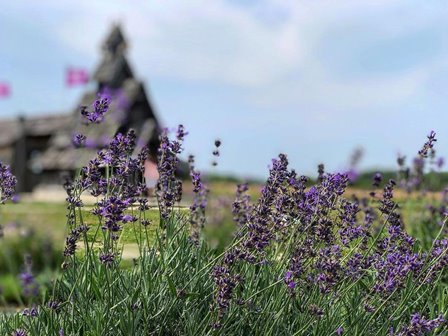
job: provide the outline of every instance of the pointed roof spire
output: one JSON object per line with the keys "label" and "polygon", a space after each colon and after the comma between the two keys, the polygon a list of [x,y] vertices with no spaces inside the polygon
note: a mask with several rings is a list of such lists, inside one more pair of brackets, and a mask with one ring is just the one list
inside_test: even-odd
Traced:
{"label": "pointed roof spire", "polygon": [[126,59],[124,51],[126,47],[126,43],[119,24],[115,23],[103,44],[103,58],[93,75],[94,80],[98,82],[100,90],[105,87],[113,89],[121,87],[126,79],[133,78],[133,75],[130,67]]}
{"label": "pointed roof spire", "polygon": [[112,28],[112,29],[109,34],[105,40],[103,44],[103,49],[113,54],[116,54],[118,50],[119,51],[124,50],[126,47],[126,42],[119,24],[115,23]]}

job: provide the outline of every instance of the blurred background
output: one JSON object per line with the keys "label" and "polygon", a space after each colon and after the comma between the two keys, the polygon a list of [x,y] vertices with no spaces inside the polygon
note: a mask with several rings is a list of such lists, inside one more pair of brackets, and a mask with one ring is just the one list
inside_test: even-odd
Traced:
{"label": "blurred background", "polygon": [[[208,1],[86,1],[40,1],[37,7],[34,1],[0,1],[0,93],[0,117],[9,118],[64,114],[76,109],[84,92],[97,84],[91,77],[103,58],[102,45],[115,24],[119,24],[127,45],[126,56],[136,78],[144,83],[150,102],[161,125],[169,127],[182,123],[190,133],[186,141],[186,154],[195,153],[198,168],[209,170],[214,138],[222,138],[221,158],[214,172],[241,177],[265,178],[271,158],[282,152],[287,153],[292,166],[300,173],[315,175],[317,165],[323,161],[330,172],[347,169],[354,148],[362,147],[364,154],[358,169],[395,169],[397,153],[413,156],[431,129],[439,133],[437,149],[442,156],[446,154],[448,121],[446,93],[448,69],[448,7],[444,2],[374,1],[279,1],[275,0],[245,1],[224,0]],[[90,81],[67,86],[67,69],[87,74]]]}

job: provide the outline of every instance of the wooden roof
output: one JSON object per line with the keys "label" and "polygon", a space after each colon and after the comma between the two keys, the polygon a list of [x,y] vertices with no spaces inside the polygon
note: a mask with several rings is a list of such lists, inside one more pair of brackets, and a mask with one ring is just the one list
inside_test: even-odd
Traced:
{"label": "wooden roof", "polygon": [[27,136],[49,136],[62,128],[66,128],[70,123],[73,117],[69,114],[62,114],[58,115],[34,116],[25,118],[8,119],[0,121],[0,147],[9,146],[16,142],[23,132],[25,132]]}

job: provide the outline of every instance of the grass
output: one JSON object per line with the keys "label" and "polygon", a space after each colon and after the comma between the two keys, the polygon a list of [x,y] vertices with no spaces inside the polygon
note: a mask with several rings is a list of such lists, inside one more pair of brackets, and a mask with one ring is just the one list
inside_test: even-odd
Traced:
{"label": "grass", "polygon": [[[141,226],[136,225],[133,223],[127,223],[123,225],[123,230],[120,236],[120,244],[135,244],[141,237],[146,236]],[[82,210],[83,222],[91,228],[87,233],[88,238],[89,242],[102,243],[105,237],[97,231],[98,221],[98,217],[94,215],[88,210]],[[146,219],[150,220],[151,224],[147,229],[149,234],[149,238],[151,242],[153,242],[156,228],[159,226],[160,218],[158,210],[154,209],[149,209],[151,210],[146,211],[144,215]],[[133,210],[125,212],[127,214],[133,214]]]}
{"label": "grass", "polygon": [[62,247],[66,230],[66,207],[65,203],[55,203],[33,202],[24,201],[20,203],[10,203],[4,204],[0,210],[0,224],[4,226],[12,222],[19,223],[40,233],[47,235],[56,243]]}
{"label": "grass", "polygon": [[[66,226],[66,203],[49,203],[25,201],[20,203],[7,203],[0,208],[0,224],[4,226],[11,222],[20,223],[24,228],[31,229],[38,235],[44,235],[51,239],[57,248],[62,248],[67,231]],[[217,220],[211,218],[205,229],[205,234],[212,246],[221,250],[230,242],[235,226],[232,220],[231,203],[233,199],[232,190],[235,191],[235,186],[225,182],[213,182],[213,189],[212,199],[227,198],[227,208],[215,209],[212,214],[220,212],[222,216]],[[432,234],[427,230],[429,226],[434,226],[434,223],[428,223],[425,214],[425,207],[428,202],[432,204],[438,203],[439,199],[438,195],[431,193],[424,197],[408,197],[398,192],[397,199],[408,232],[421,239],[431,238]],[[130,244],[136,244],[141,232],[136,226],[130,223],[125,225],[120,242],[125,245]],[[157,209],[151,209],[144,214],[152,223],[148,230],[151,240],[154,239],[155,228],[159,226],[160,217]],[[90,212],[91,208],[87,206],[82,211],[83,221],[90,226],[95,226],[98,218]],[[347,195],[365,196],[366,192],[361,190],[349,189]],[[251,195],[254,200],[258,197],[258,185],[252,185]],[[96,231],[93,227],[88,232],[89,241],[93,240]],[[102,241],[103,237],[100,233],[95,239],[97,244]],[[431,231],[436,231],[437,227],[433,227]],[[132,214],[132,210],[126,212]]]}
{"label": "grass", "polygon": [[[30,202],[26,201],[21,203],[8,203],[2,206],[0,214],[0,225],[5,227],[12,223],[19,223],[25,229],[30,229],[34,231],[39,235],[45,235],[59,246],[63,246],[64,240],[67,232],[66,225],[66,203],[54,203]],[[136,243],[136,237],[139,233],[135,225],[131,223],[125,225],[121,238],[121,242],[125,244]],[[154,237],[154,229],[159,226],[160,217],[157,209],[151,209],[145,212],[146,218],[150,220],[152,224],[148,228],[151,234],[152,240]],[[91,213],[91,207],[82,208],[82,214],[85,225],[96,226],[98,221],[98,217]],[[95,234],[95,227],[88,231],[88,237],[92,240]],[[102,235],[96,235],[96,242],[102,242]],[[125,213],[132,214],[132,209]]]}

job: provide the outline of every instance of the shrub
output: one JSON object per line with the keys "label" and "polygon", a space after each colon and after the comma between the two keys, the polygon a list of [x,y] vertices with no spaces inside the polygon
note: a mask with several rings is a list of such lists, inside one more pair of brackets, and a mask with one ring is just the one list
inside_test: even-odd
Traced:
{"label": "shrub", "polygon": [[[52,292],[42,295],[43,304],[30,307],[19,314],[0,317],[1,334],[22,335],[199,335],[217,334],[248,335],[420,335],[431,332],[441,334],[447,331],[445,320],[448,308],[446,267],[448,262],[448,241],[445,237],[445,218],[435,238],[427,250],[404,230],[403,221],[393,196],[396,184],[392,179],[384,184],[382,197],[364,201],[347,199],[344,195],[348,182],[348,175],[325,173],[321,166],[319,180],[308,189],[306,178],[289,169],[287,157],[282,154],[272,162],[269,176],[258,200],[252,204],[245,185],[239,185],[232,210],[238,229],[232,242],[221,254],[209,248],[202,235],[207,203],[207,189],[192,159],[190,165],[195,197],[189,212],[178,211],[175,206],[181,195],[181,183],[175,174],[185,132],[180,126],[174,140],[170,140],[166,132],[162,133],[158,165],[160,176],[157,193],[160,215],[160,225],[153,241],[149,238],[148,201],[141,195],[144,188],[141,179],[146,150],[133,158],[135,136],[132,131],[125,135],[120,134],[83,169],[75,180],[66,184],[67,193],[69,234],[66,241],[62,276],[55,282]],[[140,253],[130,268],[121,268],[123,245],[119,242],[124,226],[133,226]],[[81,195],[87,191],[99,198],[92,212],[97,218],[97,225],[86,225],[83,216]],[[421,155],[433,147],[431,142],[423,147]]]}

